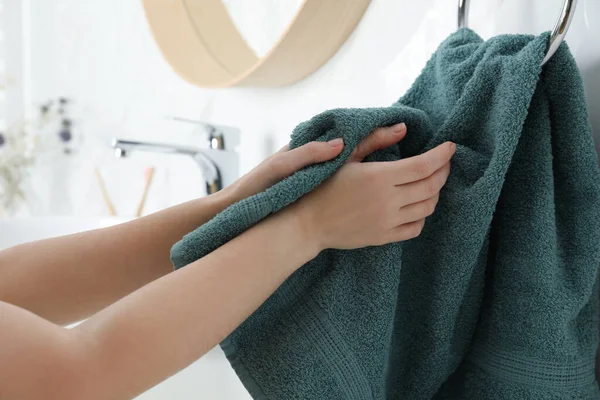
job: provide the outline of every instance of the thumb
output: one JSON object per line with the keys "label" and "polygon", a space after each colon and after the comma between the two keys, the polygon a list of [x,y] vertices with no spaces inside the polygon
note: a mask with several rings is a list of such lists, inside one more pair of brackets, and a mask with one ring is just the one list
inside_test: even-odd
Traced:
{"label": "thumb", "polygon": [[340,154],[344,146],[343,140],[340,137],[327,142],[318,142],[314,141],[294,149],[286,151],[283,149],[275,155],[277,159],[276,163],[277,175],[284,176],[288,176],[305,167],[313,164],[327,161],[332,159]]}
{"label": "thumb", "polygon": [[407,130],[405,123],[401,123],[390,127],[384,127],[376,129],[367,136],[354,150],[349,159],[350,162],[360,162],[367,156],[375,151],[386,148],[400,141],[405,137]]}

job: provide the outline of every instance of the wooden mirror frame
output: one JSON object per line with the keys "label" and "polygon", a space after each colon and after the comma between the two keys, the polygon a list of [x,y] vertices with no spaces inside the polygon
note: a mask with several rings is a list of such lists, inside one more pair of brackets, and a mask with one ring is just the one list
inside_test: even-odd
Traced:
{"label": "wooden mirror frame", "polygon": [[333,56],[358,24],[371,0],[304,0],[285,32],[265,56],[258,58],[240,34],[221,0],[142,0],[152,33],[163,55],[176,72],[187,81],[200,87],[217,88],[239,86],[283,86],[293,84],[314,72]]}

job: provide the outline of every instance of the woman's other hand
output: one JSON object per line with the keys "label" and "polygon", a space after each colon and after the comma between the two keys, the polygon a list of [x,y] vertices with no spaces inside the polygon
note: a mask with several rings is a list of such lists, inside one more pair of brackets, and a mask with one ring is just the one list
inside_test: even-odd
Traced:
{"label": "woman's other hand", "polygon": [[321,186],[301,199],[286,210],[293,214],[307,241],[317,252],[327,248],[351,249],[374,245],[379,245],[411,239],[419,235],[425,223],[425,218],[433,213],[439,198],[439,193],[446,181],[450,171],[450,159],[454,155],[456,147],[453,143],[447,142],[421,155],[397,161],[364,163],[357,162],[375,149],[368,147],[366,141],[352,161],[344,166]]}
{"label": "woman's other hand", "polygon": [[[236,202],[265,190],[271,186],[301,169],[310,165],[327,161],[337,157],[341,152],[344,145],[342,139],[335,139],[329,142],[311,142],[290,151],[287,145],[261,163],[251,171],[226,188],[222,190],[222,194],[227,198],[229,204]],[[406,135],[406,127],[403,123],[390,127],[377,128],[366,138],[360,144],[351,155],[350,160],[355,162],[360,161],[374,151],[388,147],[400,141]]]}

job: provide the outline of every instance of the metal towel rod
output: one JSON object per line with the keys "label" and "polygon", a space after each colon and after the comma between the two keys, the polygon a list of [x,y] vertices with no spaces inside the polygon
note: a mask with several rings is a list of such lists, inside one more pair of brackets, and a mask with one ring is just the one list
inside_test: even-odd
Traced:
{"label": "metal towel rod", "polygon": [[[562,42],[568,30],[574,14],[577,2],[577,0],[564,0],[561,13],[552,32],[549,42],[549,45],[547,53],[542,62],[542,66],[549,60],[556,51]],[[468,27],[468,11],[470,0],[458,0],[458,28]]]}

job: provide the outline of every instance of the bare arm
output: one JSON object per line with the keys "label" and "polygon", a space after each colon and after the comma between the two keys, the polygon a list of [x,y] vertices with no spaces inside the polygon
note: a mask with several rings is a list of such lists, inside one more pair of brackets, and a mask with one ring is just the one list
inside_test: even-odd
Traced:
{"label": "bare arm", "polygon": [[272,216],[208,255],[183,269],[158,279],[107,308],[72,330],[68,330],[16,307],[0,303],[0,356],[4,362],[0,364],[0,398],[93,399],[131,398],[190,364],[223,339],[255,310],[292,273],[326,247],[353,248],[404,240],[417,236],[436,203],[439,190],[445,182],[449,172],[449,160],[455,149],[445,143],[423,156],[391,163],[349,164],[321,187],[295,204]]}
{"label": "bare arm", "polygon": [[[333,145],[314,142],[290,151],[286,148],[263,162],[259,166],[227,188],[211,196],[182,204],[130,222],[106,228],[23,244],[0,252],[0,300],[26,309],[55,323],[66,325],[86,318],[148,283],[173,271],[169,257],[170,247],[186,234],[209,220],[219,212],[237,201],[261,191],[306,165],[328,160],[338,155],[343,148],[342,144]],[[375,132],[364,142],[371,152],[378,147],[387,147],[401,137],[384,134],[392,128],[382,128]]]}
{"label": "bare arm", "polygon": [[[66,325],[86,318],[148,283],[173,271],[169,258],[169,250],[181,237],[209,220],[216,214],[233,203],[263,190],[306,165],[328,160],[338,155],[344,146],[314,142],[290,151],[285,148],[260,164],[252,171],[224,190],[214,195],[185,203],[127,223],[107,228],[24,244],[0,252],[0,300],[26,309],[55,323]],[[402,126],[377,129],[363,141],[352,157],[352,161],[358,161],[377,149],[387,147],[401,139],[406,134],[406,128]]]}
{"label": "bare arm", "polygon": [[67,324],[84,319],[144,285],[172,271],[172,266],[169,259],[169,249],[184,235],[207,221],[232,202],[224,193],[185,203],[130,222],[111,227],[23,244],[0,252],[0,300],[19,306],[58,324]]}
{"label": "bare arm", "polygon": [[0,392],[0,398],[90,399],[120,399],[131,398],[192,363],[220,341],[261,304],[291,272],[315,255],[316,248],[305,241],[291,213],[273,217],[207,256],[183,269],[158,279],[124,298],[71,330],[53,324],[35,315],[13,306],[0,303]]}

